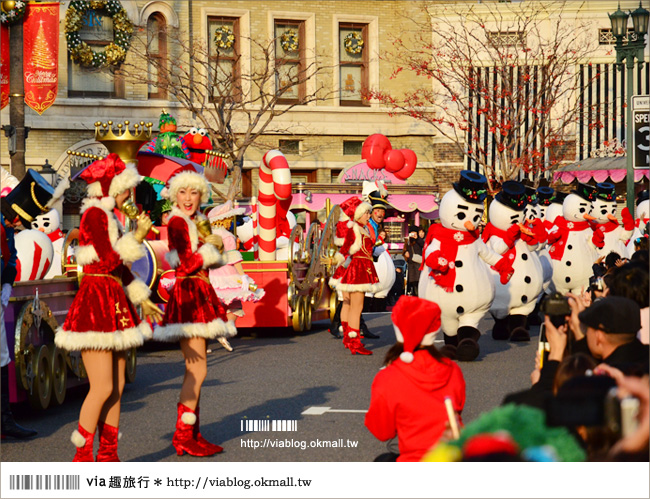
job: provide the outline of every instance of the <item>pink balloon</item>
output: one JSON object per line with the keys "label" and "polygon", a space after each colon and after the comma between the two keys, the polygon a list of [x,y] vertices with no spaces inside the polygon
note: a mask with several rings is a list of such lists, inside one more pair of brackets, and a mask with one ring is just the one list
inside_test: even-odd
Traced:
{"label": "pink balloon", "polygon": [[394,173],[402,169],[405,163],[405,158],[401,150],[395,150],[393,149],[388,151],[384,155],[385,165],[385,169],[389,172]]}
{"label": "pink balloon", "polygon": [[373,134],[366,139],[362,147],[362,153],[361,155],[362,159],[366,159],[368,166],[373,169],[379,169],[384,168],[385,164],[384,158],[384,154],[387,150],[391,150],[391,145],[389,140],[382,134]]}
{"label": "pink balloon", "polygon": [[415,170],[417,165],[417,157],[413,150],[406,149],[400,150],[404,157],[405,161],[403,167],[398,171],[393,173],[396,177],[402,180],[405,180],[411,176]]}

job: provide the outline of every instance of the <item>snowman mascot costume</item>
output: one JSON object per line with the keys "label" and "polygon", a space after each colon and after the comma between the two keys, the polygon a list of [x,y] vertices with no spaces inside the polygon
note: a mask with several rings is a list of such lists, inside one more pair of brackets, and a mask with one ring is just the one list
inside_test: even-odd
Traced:
{"label": "snowman mascot costume", "polygon": [[616,215],[617,207],[615,189],[614,183],[603,182],[596,185],[596,199],[593,201],[591,214],[594,218],[592,227],[594,231],[592,238],[593,243],[597,249],[598,256],[605,257],[611,252],[615,252],[623,258],[627,255],[627,251],[626,244],[632,235],[634,228],[634,220],[627,207],[623,208],[621,214],[623,226],[620,226]]}
{"label": "snowman mascot costume", "polygon": [[592,266],[597,259],[597,254],[591,240],[593,233],[589,220],[594,218],[590,215],[597,188],[587,184],[579,183],[576,190],[567,195],[563,203],[563,215],[553,220],[558,229],[549,235],[550,253],[553,266],[553,273],[552,282],[556,291],[564,295],[568,292],[579,294],[589,286],[589,279],[593,273]]}
{"label": "snowman mascot costume", "polygon": [[[542,223],[546,232],[546,237],[548,240],[548,232],[555,226],[549,222],[546,216],[553,203],[554,198],[556,194],[553,188],[547,187],[540,187],[537,189],[538,211],[538,216]],[[550,286],[552,275],[552,265],[550,255],[546,244],[541,244],[537,251],[537,255],[540,261],[542,267],[544,284],[542,289],[546,290]],[[561,203],[555,205],[561,209]]]}
{"label": "snowman mascot costume", "polygon": [[[476,229],[484,213],[484,201],[487,196],[487,180],[483,175],[473,171],[463,170],[460,174],[460,179],[442,198],[439,209],[440,223],[431,225],[425,241],[423,268],[420,277],[418,292],[419,296],[438,303],[441,309],[441,317],[444,340],[448,351],[461,361],[470,361],[478,357],[480,332],[476,326],[490,308],[494,297],[494,284],[488,265],[494,265],[500,268],[505,263],[500,255],[488,249]],[[503,279],[507,281],[508,276],[504,274]]]}
{"label": "snowman mascot costume", "polygon": [[53,257],[51,265],[43,279],[50,279],[63,274],[62,263],[61,258],[65,236],[60,228],[60,217],[57,209],[53,209],[48,212],[37,216],[31,224],[31,229],[40,231],[47,235],[51,242],[53,247]]}
{"label": "snowman mascot costume", "polygon": [[650,218],[650,194],[648,190],[644,190],[638,193],[636,203],[636,218],[634,223],[635,227],[629,243],[627,245],[627,254],[628,258],[634,254],[635,250],[634,241],[638,238],[647,236],[647,229]]}
{"label": "snowman mascot costume", "polygon": [[[507,258],[512,269],[512,277],[507,283],[502,284],[498,273],[494,272],[495,288],[495,297],[490,310],[495,322],[492,332],[492,337],[497,340],[530,341],[530,335],[526,325],[528,315],[532,313],[543,285],[543,273],[540,261],[535,252],[539,244],[533,230],[525,225],[524,211],[528,205],[528,197],[524,185],[516,181],[506,181],[489,207],[489,221],[482,235],[483,240],[489,248]],[[531,208],[528,212],[529,220],[538,220],[534,204],[537,196],[531,198]],[[543,228],[541,222],[536,225]]]}

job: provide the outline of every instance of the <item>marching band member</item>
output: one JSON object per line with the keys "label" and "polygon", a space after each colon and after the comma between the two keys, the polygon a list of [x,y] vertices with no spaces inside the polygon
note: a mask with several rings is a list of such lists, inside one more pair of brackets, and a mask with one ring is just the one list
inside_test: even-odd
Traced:
{"label": "marching band member", "polygon": [[77,448],[73,461],[93,461],[93,444],[95,432],[98,427],[100,443],[96,461],[119,461],[117,452],[120,403],[125,381],[126,351],[141,344],[153,334],[147,321],[141,321],[133,305],[141,305],[146,316],[160,317],[159,309],[149,300],[150,289],[143,281],[134,278],[126,265],[145,256],[145,249],[141,244],[152,226],[150,219],[145,215],[139,216],[136,231],[122,235],[113,208],[120,208],[130,195],[130,190],[139,183],[140,177],[135,168],[127,167],[117,154],[112,153],[103,160],[95,161],[81,173],[80,177],[88,183],[87,197],[82,203],[79,243],[76,253],[78,263],[83,266],[83,276],[80,286],[63,325],[55,334],[55,346],[70,351],[80,351],[89,381],[89,390],[81,408],[78,427],[70,438]]}
{"label": "marching band member", "polygon": [[161,341],[179,341],[185,360],[186,371],[177,408],[176,430],[172,442],[179,456],[184,452],[196,456],[209,456],[222,451],[222,447],[209,442],[199,433],[199,402],[202,384],[207,374],[207,341],[214,338],[235,336],[236,332],[235,323],[227,320],[226,309],[217,296],[208,278],[208,268],[226,263],[220,251],[224,246],[221,237],[213,233],[200,240],[196,223],[207,222],[206,217],[198,211],[200,204],[208,201],[208,182],[201,174],[184,170],[169,179],[167,195],[173,205],[168,227],[170,253],[166,256],[167,260],[176,271],[176,282],[171,291],[162,324],[155,329],[154,338]]}

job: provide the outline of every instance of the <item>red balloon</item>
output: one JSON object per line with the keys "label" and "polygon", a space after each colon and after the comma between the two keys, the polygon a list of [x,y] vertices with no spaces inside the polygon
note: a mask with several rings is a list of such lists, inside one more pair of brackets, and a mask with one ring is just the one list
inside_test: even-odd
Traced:
{"label": "red balloon", "polygon": [[394,175],[401,180],[405,180],[411,176],[415,170],[417,165],[417,157],[414,151],[407,149],[403,149],[399,151],[404,155],[405,161],[403,167],[398,171],[394,172]]}
{"label": "red balloon", "polygon": [[394,173],[402,169],[405,163],[405,158],[401,150],[395,150],[393,149],[388,151],[384,155],[385,165],[385,169],[389,172]]}
{"label": "red balloon", "polygon": [[384,154],[387,150],[391,150],[391,145],[389,140],[382,134],[373,134],[366,139],[363,144],[361,158],[366,160],[369,167],[373,169],[379,169],[384,168],[385,164],[384,159]]}

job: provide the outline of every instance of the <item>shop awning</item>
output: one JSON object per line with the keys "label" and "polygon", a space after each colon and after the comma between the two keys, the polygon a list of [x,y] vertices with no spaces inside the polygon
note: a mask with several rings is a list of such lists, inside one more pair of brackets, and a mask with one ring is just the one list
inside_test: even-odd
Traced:
{"label": "shop awning", "polygon": [[[627,172],[626,165],[626,156],[616,157],[588,158],[572,164],[564,166],[556,170],[553,175],[554,181],[561,181],[567,185],[576,179],[580,182],[587,183],[593,178],[596,182],[603,182],[609,179],[613,182],[617,183],[625,180]],[[650,178],[650,169],[634,169],[634,181],[637,182],[645,178]]]}
{"label": "shop awning", "polygon": [[[394,208],[403,213],[408,213],[418,211],[424,214],[434,214],[438,209],[438,205],[433,194],[389,194],[388,201]],[[312,193],[298,192],[293,194],[293,199],[290,209],[302,209],[312,212],[316,212],[325,208],[326,200],[329,199],[332,205],[340,204],[355,194],[349,193]],[[336,188],[336,184],[332,184],[332,188]]]}

